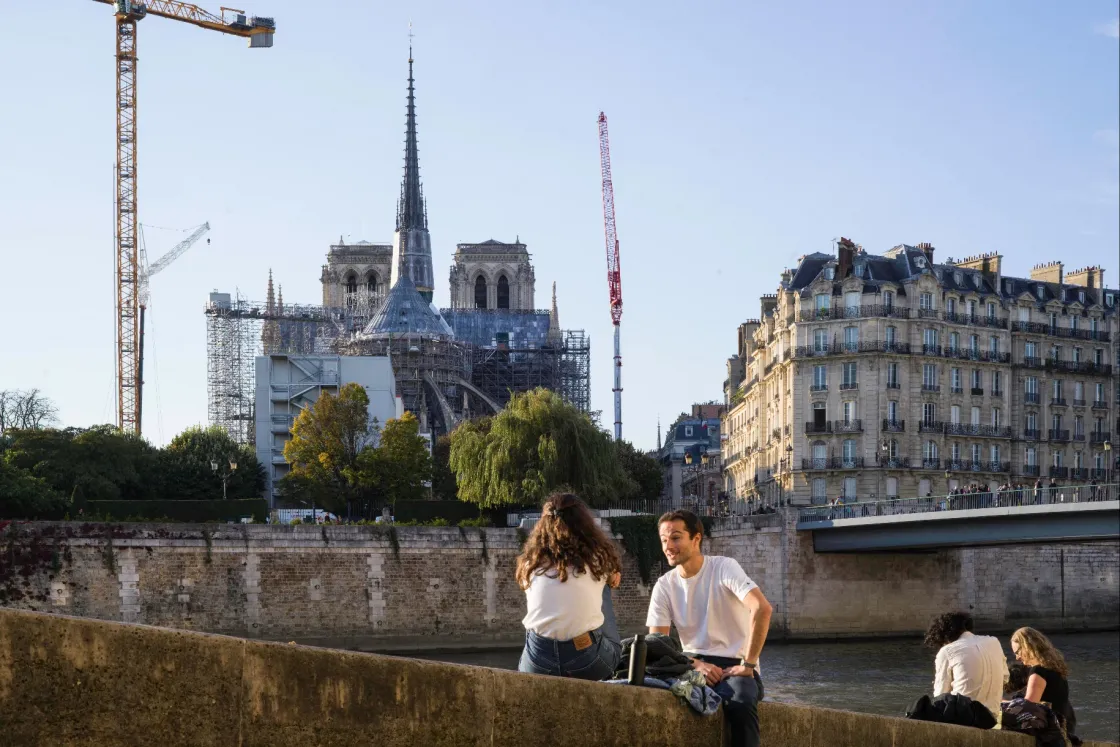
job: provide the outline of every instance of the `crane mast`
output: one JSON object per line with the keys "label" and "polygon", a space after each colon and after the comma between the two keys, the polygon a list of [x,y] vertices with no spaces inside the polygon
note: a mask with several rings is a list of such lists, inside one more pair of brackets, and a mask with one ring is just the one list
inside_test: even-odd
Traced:
{"label": "crane mast", "polygon": [[[190,3],[174,0],[93,0],[113,7],[116,30],[116,103],[115,224],[116,303],[117,331],[116,337],[118,396],[117,426],[123,431],[139,433],[142,379],[140,307],[141,273],[138,251],[137,220],[137,23],[149,15],[185,22],[199,27],[249,39],[250,47],[271,47],[275,30],[274,19],[258,17],[246,18],[244,11],[222,9],[221,15],[214,15]],[[225,20],[226,11],[234,14],[231,20]]]}
{"label": "crane mast", "polygon": [[620,325],[623,307],[622,300],[619,246],[616,229],[613,186],[611,172],[607,116],[601,111],[598,120],[601,162],[602,189],[607,260],[607,270],[611,317],[614,328],[614,439],[619,442],[622,438],[621,379],[621,369],[622,365],[620,339]]}

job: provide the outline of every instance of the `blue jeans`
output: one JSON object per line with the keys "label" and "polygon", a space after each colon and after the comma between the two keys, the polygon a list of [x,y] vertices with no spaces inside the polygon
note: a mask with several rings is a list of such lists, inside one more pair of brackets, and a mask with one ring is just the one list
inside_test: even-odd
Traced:
{"label": "blue jeans", "polygon": [[591,632],[592,646],[577,651],[572,641],[559,641],[541,636],[532,631],[526,631],[525,644],[518,666],[520,672],[569,677],[590,680],[602,680],[611,678],[617,669],[621,653],[621,645],[609,586],[604,586],[602,606],[604,625]]}
{"label": "blue jeans", "polygon": [[[760,737],[757,703],[762,700],[764,693],[763,685],[760,677],[756,671],[753,677],[729,677],[723,680],[713,688],[723,700],[725,718],[729,728],[730,736],[729,744],[733,747],[759,747]],[[687,654],[691,657],[725,668],[739,664],[741,660],[723,657]]]}

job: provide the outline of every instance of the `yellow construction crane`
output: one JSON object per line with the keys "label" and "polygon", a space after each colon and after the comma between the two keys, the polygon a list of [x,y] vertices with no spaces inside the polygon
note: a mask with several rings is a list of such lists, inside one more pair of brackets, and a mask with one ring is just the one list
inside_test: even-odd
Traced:
{"label": "yellow construction crane", "polygon": [[116,31],[116,136],[116,239],[117,333],[118,427],[124,431],[140,433],[142,373],[139,315],[139,306],[142,281],[138,253],[137,224],[137,23],[149,15],[185,22],[199,27],[249,39],[250,48],[272,47],[275,24],[273,18],[247,17],[244,11],[222,8],[217,16],[192,4],[175,0],[148,0],[144,2],[129,0],[93,0],[113,7]]}

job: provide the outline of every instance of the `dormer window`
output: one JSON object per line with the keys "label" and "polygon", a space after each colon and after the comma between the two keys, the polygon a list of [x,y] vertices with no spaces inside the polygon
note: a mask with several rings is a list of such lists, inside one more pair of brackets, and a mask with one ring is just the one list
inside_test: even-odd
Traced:
{"label": "dormer window", "polygon": [[1044,286],[1040,284],[1036,286],[1036,294],[1038,299],[1043,299],[1044,295]]}
{"label": "dormer window", "polygon": [[826,267],[824,271],[824,275],[825,279],[829,280],[833,280],[835,276],[835,267]]}
{"label": "dormer window", "polygon": [[1078,296],[1080,303],[1084,304],[1086,300],[1086,295],[1084,291],[1078,291]]}
{"label": "dormer window", "polygon": [[957,286],[960,286],[963,282],[963,277],[962,273],[958,271],[954,273],[954,281]]}
{"label": "dormer window", "polygon": [[1106,306],[1111,307],[1114,305],[1114,295],[1110,293],[1106,295]]}
{"label": "dormer window", "polygon": [[973,275],[973,280],[975,287],[979,289],[982,283],[982,277],[978,274]]}
{"label": "dormer window", "polygon": [[855,266],[855,273],[857,277],[863,277],[864,273],[864,266],[861,264]]}

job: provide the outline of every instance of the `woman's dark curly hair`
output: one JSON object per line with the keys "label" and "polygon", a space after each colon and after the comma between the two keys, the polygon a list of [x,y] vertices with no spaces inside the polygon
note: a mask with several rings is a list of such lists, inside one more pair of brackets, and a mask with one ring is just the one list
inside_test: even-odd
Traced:
{"label": "woman's dark curly hair", "polygon": [[927,647],[938,649],[947,644],[957,640],[965,632],[973,632],[973,619],[967,612],[952,612],[940,615],[933,620],[926,634],[924,642]]}
{"label": "woman's dark curly hair", "polygon": [[621,560],[613,542],[597,524],[590,510],[577,496],[569,493],[556,493],[549,497],[542,506],[542,515],[526,541],[522,553],[517,559],[516,580],[523,590],[528,588],[534,575],[540,572],[554,572],[561,582],[566,581],[571,568],[580,573],[589,573],[594,579],[610,582],[613,576],[621,571]]}

